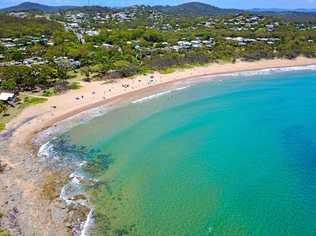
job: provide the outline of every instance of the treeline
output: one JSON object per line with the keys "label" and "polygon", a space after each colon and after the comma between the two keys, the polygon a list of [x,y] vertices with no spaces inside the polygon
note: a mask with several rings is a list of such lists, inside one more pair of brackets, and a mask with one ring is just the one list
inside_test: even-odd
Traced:
{"label": "treeline", "polygon": [[59,90],[63,90],[67,88],[67,82],[69,78],[70,78],[68,74],[69,68],[62,65],[35,65],[31,66],[19,65],[13,65],[15,66],[4,67],[0,67],[0,88],[3,90],[15,92],[26,91],[32,91],[35,89],[39,89],[41,90],[53,87]]}

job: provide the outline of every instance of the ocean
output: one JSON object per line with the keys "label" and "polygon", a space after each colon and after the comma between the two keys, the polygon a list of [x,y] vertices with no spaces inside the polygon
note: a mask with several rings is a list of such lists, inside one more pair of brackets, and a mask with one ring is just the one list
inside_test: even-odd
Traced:
{"label": "ocean", "polygon": [[120,106],[94,118],[81,123],[54,138],[40,150],[51,158],[61,159],[71,165],[76,165],[76,171],[71,182],[65,188],[62,197],[83,193],[90,195],[90,204],[92,211],[88,221],[94,224],[87,230],[90,235],[230,235],[238,236],[251,235],[265,236],[277,235],[316,235],[316,67],[307,67],[244,73],[193,80],[175,84],[153,94],[146,94],[138,98],[132,98]]}

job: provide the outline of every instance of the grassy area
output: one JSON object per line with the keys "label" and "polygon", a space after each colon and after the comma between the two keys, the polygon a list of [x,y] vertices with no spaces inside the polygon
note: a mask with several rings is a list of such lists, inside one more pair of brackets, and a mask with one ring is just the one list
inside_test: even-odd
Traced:
{"label": "grassy area", "polygon": [[210,63],[193,63],[191,64],[185,64],[172,66],[163,68],[159,70],[158,71],[162,74],[169,74],[175,72],[177,70],[187,69],[191,69],[195,67],[207,65]]}
{"label": "grassy area", "polygon": [[0,227],[0,236],[10,236],[10,234],[8,233],[9,232],[4,229]]}
{"label": "grassy area", "polygon": [[6,125],[4,124],[6,123],[0,122],[0,131],[4,130]]}
{"label": "grassy area", "polygon": [[74,70],[76,71],[72,71],[68,72],[68,73],[70,77],[70,82],[74,82],[78,81],[76,82],[82,81],[84,77],[80,72],[79,70]]}
{"label": "grassy area", "polygon": [[24,102],[23,104],[25,107],[28,106],[42,103],[47,101],[47,98],[40,97],[34,96],[28,96],[24,98]]}
{"label": "grassy area", "polygon": [[[6,125],[9,121],[15,117],[25,108],[29,106],[38,104],[47,101],[47,97],[53,96],[58,94],[58,92],[54,89],[56,88],[49,88],[41,92],[40,96],[27,92],[23,93],[20,93],[19,97],[19,101],[17,102],[15,107],[12,107],[8,106],[8,108],[6,112],[0,113],[0,131],[4,130]],[[69,82],[68,89],[74,90],[79,89],[81,88],[80,81],[82,81],[83,77],[79,72],[71,72],[70,78],[71,76],[71,78]]]}
{"label": "grassy area", "polygon": [[18,101],[15,107],[13,107],[9,106],[7,111],[3,113],[0,114],[0,131],[4,129],[5,129],[6,122],[7,123],[12,119],[18,115],[23,109],[29,106],[42,103],[48,100],[46,98],[38,96],[31,95],[27,93],[25,93],[20,95],[20,101]]}
{"label": "grassy area", "polygon": [[[0,225],[0,236],[10,236],[10,235],[7,230],[3,229]],[[4,216],[3,213],[0,212],[0,219]]]}
{"label": "grassy area", "polygon": [[172,73],[177,69],[173,67],[166,67],[168,68],[164,68],[158,71],[162,74],[168,74]]}
{"label": "grassy area", "polygon": [[81,88],[80,82],[76,81],[72,82],[71,82],[68,87],[68,88],[72,90],[76,90]]}
{"label": "grassy area", "polygon": [[57,94],[57,92],[54,88],[51,88],[43,90],[42,95],[42,96],[47,97],[53,96]]}

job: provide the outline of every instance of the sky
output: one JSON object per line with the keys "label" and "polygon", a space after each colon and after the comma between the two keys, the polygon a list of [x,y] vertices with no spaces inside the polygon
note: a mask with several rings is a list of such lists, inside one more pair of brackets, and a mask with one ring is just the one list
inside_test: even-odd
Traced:
{"label": "sky", "polygon": [[30,1],[48,5],[97,5],[117,7],[122,6],[133,5],[138,4],[161,5],[174,5],[183,3],[187,2],[198,1],[208,3],[219,7],[228,8],[248,9],[253,8],[276,8],[289,9],[304,8],[308,9],[315,8],[316,10],[316,0],[0,0],[0,8],[2,8],[15,5],[25,1]]}

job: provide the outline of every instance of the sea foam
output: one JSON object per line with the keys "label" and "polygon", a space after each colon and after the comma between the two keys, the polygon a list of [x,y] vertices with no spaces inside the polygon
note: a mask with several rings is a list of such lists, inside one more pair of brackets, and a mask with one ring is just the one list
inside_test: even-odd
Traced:
{"label": "sea foam", "polygon": [[182,87],[176,88],[161,92],[151,95],[135,100],[131,102],[131,103],[135,104],[140,103],[151,100],[155,98],[157,98],[164,95],[169,94],[176,91],[180,91],[190,87],[191,86],[186,86]]}
{"label": "sea foam", "polygon": [[82,226],[82,230],[80,234],[80,236],[86,236],[90,234],[88,233],[91,226],[95,224],[94,223],[93,210],[91,209],[88,215],[86,220],[83,224]]}
{"label": "sea foam", "polygon": [[247,76],[264,75],[268,75],[272,73],[293,72],[291,71],[312,71],[316,70],[316,65],[310,65],[306,66],[302,66],[284,67],[280,67],[274,68],[264,69],[249,71],[236,72],[229,74],[223,75],[226,76]]}

